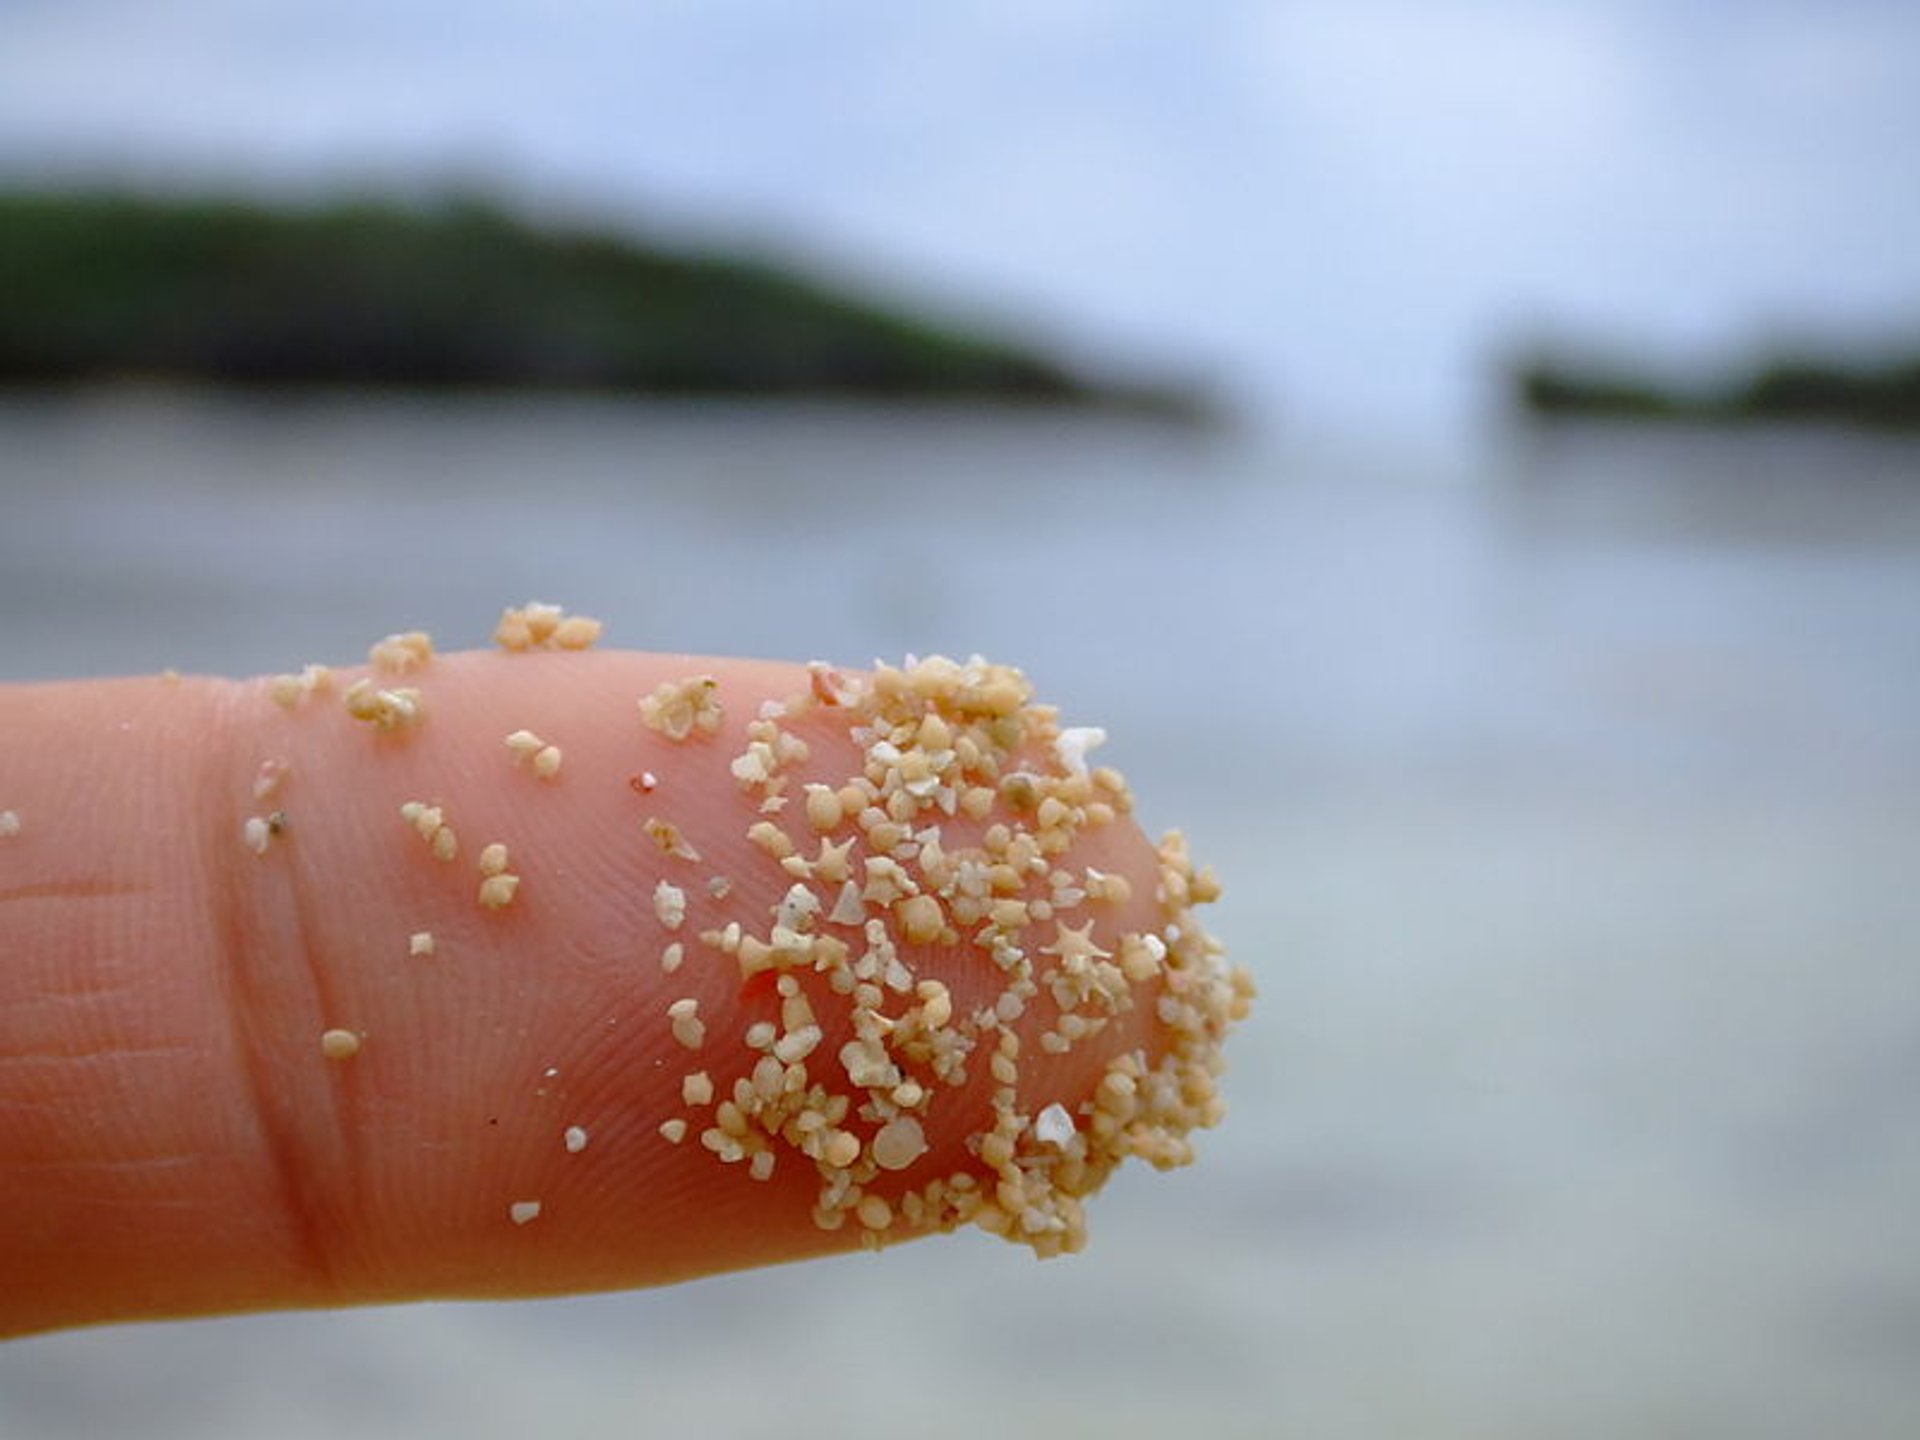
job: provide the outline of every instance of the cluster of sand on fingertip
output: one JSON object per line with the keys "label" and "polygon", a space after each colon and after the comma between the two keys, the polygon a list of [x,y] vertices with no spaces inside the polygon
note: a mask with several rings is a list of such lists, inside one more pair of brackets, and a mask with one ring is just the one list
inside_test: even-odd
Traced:
{"label": "cluster of sand on fingertip", "polygon": [[[676,1111],[656,1121],[657,1144],[695,1143],[717,1162],[764,1182],[782,1165],[810,1167],[813,1222],[830,1231],[854,1224],[866,1244],[970,1224],[1053,1255],[1085,1244],[1084,1200],[1129,1156],[1166,1168],[1191,1159],[1191,1133],[1221,1119],[1222,1042],[1252,1002],[1248,973],[1229,965],[1197,914],[1219,891],[1176,832],[1161,842],[1149,923],[1128,879],[1085,863],[1083,839],[1129,815],[1134,801],[1123,777],[1087,762],[1103,733],[1063,726],[1012,667],[935,657],[854,676],[814,663],[796,692],[728,728],[726,688],[711,674],[689,674],[636,697],[632,770],[596,777],[569,765],[567,783],[624,785],[649,802],[679,747],[725,743],[735,802],[701,790],[701,804],[739,803],[748,863],[766,868],[750,892],[780,898],[700,929],[688,924],[690,889],[709,907],[727,901],[734,877],[698,875],[699,855],[672,814],[648,812],[634,830],[633,882],[656,929],[659,975],[689,977],[710,966],[767,997],[736,1034],[703,1013],[693,986],[665,982],[657,1024],[690,1062]],[[373,646],[370,676],[347,687],[341,709],[394,743],[425,744],[430,638],[410,631]],[[538,603],[505,612],[495,638],[506,651],[587,649],[601,635],[599,623]],[[991,1082],[984,1120],[964,1139],[964,1161],[936,1160],[929,1136],[945,1100],[983,1071]],[[444,806],[404,797],[394,806],[437,861],[452,864],[461,849]],[[493,912],[514,904],[521,885],[503,839],[479,851],[477,904]],[[1045,1073],[1084,1045],[1105,1057],[1085,1097],[1049,1094],[1029,1073],[1037,1050]],[[503,737],[507,763],[553,783],[561,767],[561,747],[524,728]],[[331,671],[311,665],[268,685],[274,702],[298,712],[333,690]],[[821,774],[807,737],[839,731],[831,752],[855,757],[846,774]],[[336,1062],[353,1058],[366,1036],[332,1028],[320,1048]],[[279,813],[247,821],[246,843],[264,856]],[[395,941],[417,960],[436,955],[434,935],[422,929]],[[539,1201],[513,1200],[509,1218],[523,1225],[542,1213]],[[956,965],[973,966],[962,1005],[949,983]],[[568,1153],[585,1152],[588,1130],[567,1126]],[[269,760],[261,784],[278,786],[288,766]],[[1116,1051],[1116,1035],[1152,1037]]]}

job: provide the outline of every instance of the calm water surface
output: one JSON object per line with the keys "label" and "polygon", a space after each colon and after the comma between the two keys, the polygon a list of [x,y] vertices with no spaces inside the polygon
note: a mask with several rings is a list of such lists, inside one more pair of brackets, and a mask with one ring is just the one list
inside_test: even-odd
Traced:
{"label": "calm water surface", "polygon": [[1122,1176],[1094,1209],[1094,1249],[1050,1266],[975,1237],[652,1293],[510,1307],[446,1306],[112,1329],[0,1348],[0,1435],[405,1435],[879,1433],[1055,1433],[1349,1436],[1911,1436],[1920,1422],[1920,449],[1864,438],[1577,434],[1445,460],[1210,439],[1121,422],[962,412],[508,400],[427,405],[365,398],[260,406],[156,394],[0,403],[0,679],[180,668],[234,673],[356,658],[374,635],[418,624],[449,645],[482,642],[500,605],[537,595],[607,618],[615,644],[847,660],[975,650],[1024,664],[1071,721],[1105,724],[1155,826],[1181,825],[1229,883],[1216,926],[1260,975],[1265,999],[1235,1051],[1230,1119],[1188,1173]]}

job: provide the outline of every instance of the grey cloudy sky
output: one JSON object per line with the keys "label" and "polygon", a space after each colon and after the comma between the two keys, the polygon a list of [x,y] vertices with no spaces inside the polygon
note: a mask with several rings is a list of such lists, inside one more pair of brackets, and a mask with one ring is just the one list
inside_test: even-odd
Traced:
{"label": "grey cloudy sky", "polygon": [[1546,325],[1706,357],[1780,330],[1837,334],[1920,328],[1920,7],[1893,0],[1478,0],[1179,0],[949,0],[945,4],[569,0],[0,0],[0,173],[115,173],[241,183],[485,181],[543,205],[713,228],[797,251],[838,272],[1000,316],[1091,357],[1153,357],[1214,375],[1234,393],[1315,426],[1415,429],[1456,424],[1484,399],[1490,363],[1513,337]]}

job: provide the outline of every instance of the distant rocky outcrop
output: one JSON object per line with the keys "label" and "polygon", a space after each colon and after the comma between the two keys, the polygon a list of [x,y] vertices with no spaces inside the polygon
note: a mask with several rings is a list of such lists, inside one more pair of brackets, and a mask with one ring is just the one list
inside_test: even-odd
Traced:
{"label": "distant rocky outcrop", "polygon": [[482,202],[350,203],[295,209],[229,200],[184,200],[113,194],[0,194],[0,384],[61,384],[145,377],[246,386],[513,387],[594,389],[661,394],[841,394],[882,397],[959,397],[1124,407],[1198,419],[1207,407],[1178,389],[1096,385],[1019,346],[896,311],[757,260],[673,251],[612,233],[539,228]]}

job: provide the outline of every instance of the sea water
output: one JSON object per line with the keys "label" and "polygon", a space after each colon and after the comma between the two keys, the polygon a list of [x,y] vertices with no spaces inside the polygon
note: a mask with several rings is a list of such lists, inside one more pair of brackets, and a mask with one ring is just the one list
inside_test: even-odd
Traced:
{"label": "sea water", "polygon": [[103,1329],[0,1347],[0,1435],[76,1436],[681,1434],[1907,1437],[1920,1420],[1920,494],[1920,444],[1866,436],[1564,430],[1436,456],[1035,412],[513,398],[429,402],[374,396],[244,402],[160,390],[0,401],[0,680],[177,669],[235,674],[357,659],[380,633],[422,626],[446,647],[483,643],[501,605],[546,598],[606,619],[609,644],[850,662],[940,651],[1019,662],[1072,723],[1104,724],[1151,827],[1181,826],[1228,885],[1214,925],[1259,977],[1263,999],[1231,1050],[1230,1115],[1190,1172],[1122,1174],[1093,1208],[1090,1252],[1048,1265],[978,1235],[653,1292],[514,1306],[450,1305]]}

